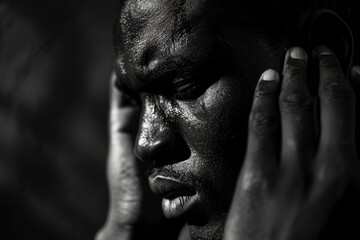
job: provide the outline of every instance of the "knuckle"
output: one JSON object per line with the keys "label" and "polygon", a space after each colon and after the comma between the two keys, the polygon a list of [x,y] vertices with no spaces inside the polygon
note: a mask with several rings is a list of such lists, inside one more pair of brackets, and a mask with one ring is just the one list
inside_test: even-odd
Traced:
{"label": "knuckle", "polygon": [[321,185],[322,185],[324,190],[339,189],[340,189],[346,184],[348,177],[347,170],[345,162],[343,158],[337,154],[324,154],[324,159],[322,159],[322,164],[318,167],[317,174],[317,179]]}
{"label": "knuckle", "polygon": [[258,134],[261,134],[262,132],[266,132],[269,129],[274,129],[278,124],[278,119],[277,115],[273,112],[268,110],[262,109],[257,109],[253,110],[250,116],[250,122],[249,124],[252,131]]}
{"label": "knuckle", "polygon": [[334,191],[343,189],[347,182],[347,178],[346,174],[342,171],[339,171],[339,169],[336,169],[328,167],[329,168],[324,168],[319,171],[318,176],[318,180],[320,183],[322,187],[323,191],[327,191],[334,192]]}
{"label": "knuckle", "polygon": [[321,62],[320,60],[319,66],[323,68],[329,68],[333,69],[340,70],[341,68],[339,64],[336,60],[322,60]]}
{"label": "knuckle", "polygon": [[284,76],[288,77],[287,78],[286,81],[288,82],[292,82],[292,80],[296,80],[292,77],[297,76],[305,76],[306,74],[307,69],[306,68],[306,64],[302,62],[292,62],[290,66],[289,64],[284,70]]}
{"label": "knuckle", "polygon": [[355,100],[354,92],[352,91],[351,87],[339,81],[330,81],[326,83],[325,83],[322,88],[322,96],[326,98],[329,102],[336,104],[336,103],[341,104],[350,104],[354,102]]}
{"label": "knuckle", "polygon": [[326,68],[332,68],[341,70],[341,67],[339,62],[335,56],[331,55],[321,55],[320,58],[319,67]]}
{"label": "knuckle", "polygon": [[312,104],[311,99],[309,94],[297,91],[287,94],[283,94],[280,98],[280,104],[283,111],[290,112],[298,112],[310,109]]}
{"label": "knuckle", "polygon": [[259,84],[258,83],[254,96],[255,94],[255,99],[259,99],[263,98],[276,96],[276,88],[273,83],[274,82],[264,81],[260,81]]}
{"label": "knuckle", "polygon": [[242,178],[242,190],[252,194],[257,193],[261,193],[268,192],[270,188],[271,189],[270,185],[271,185],[269,180],[268,179],[268,178],[264,172],[258,169],[253,169],[245,172]]}

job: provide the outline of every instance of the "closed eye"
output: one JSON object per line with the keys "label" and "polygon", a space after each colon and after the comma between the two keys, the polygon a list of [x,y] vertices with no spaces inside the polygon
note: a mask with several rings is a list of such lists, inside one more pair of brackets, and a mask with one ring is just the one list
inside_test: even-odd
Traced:
{"label": "closed eye", "polygon": [[220,75],[223,71],[218,61],[215,61],[211,56],[201,56],[201,61],[193,57],[189,57],[183,55],[166,59],[159,62],[156,67],[147,71],[137,72],[128,71],[128,78],[123,78],[123,82],[136,93],[149,93],[166,96],[172,98],[184,101],[193,101],[202,95],[214,82],[218,80]]}
{"label": "closed eye", "polygon": [[200,96],[204,93],[208,86],[207,86],[202,82],[200,82],[192,80],[188,80],[181,78],[177,78],[172,82],[173,96],[171,96],[178,100],[189,101],[194,100]]}

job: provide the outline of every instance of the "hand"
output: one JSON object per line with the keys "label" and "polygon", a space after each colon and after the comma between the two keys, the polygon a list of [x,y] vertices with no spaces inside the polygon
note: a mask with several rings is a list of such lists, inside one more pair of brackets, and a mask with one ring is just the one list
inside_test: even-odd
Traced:
{"label": "hand", "polygon": [[[355,191],[359,190],[359,163],[356,155],[355,132],[355,97],[350,82],[345,76],[335,55],[331,50],[323,46],[316,49],[316,56],[319,60],[319,88],[317,98],[312,97],[307,86],[307,56],[304,50],[297,48],[290,49],[285,60],[282,83],[277,72],[269,69],[262,75],[255,91],[254,99],[249,121],[249,128],[247,154],[238,181],[224,234],[226,240],[235,239],[248,240],[267,239],[285,240],[294,239],[315,240],[331,229],[325,228],[335,209],[341,203],[349,188]],[[348,218],[335,219],[335,227],[345,226],[352,221]],[[353,200],[350,209],[359,210],[358,201]],[[349,239],[341,237],[339,239]]]}
{"label": "hand", "polygon": [[140,214],[140,210],[142,202],[143,193],[136,159],[133,153],[133,148],[136,132],[137,124],[139,120],[140,112],[140,107],[130,101],[127,94],[116,89],[114,85],[116,77],[114,73],[111,80],[110,111],[109,119],[110,123],[110,138],[108,158],[107,173],[110,196],[110,203],[107,220],[103,229],[98,232],[96,240],[125,239],[131,239],[132,231],[132,227],[138,222]]}
{"label": "hand", "polygon": [[[131,92],[126,90],[118,90],[114,85],[116,78],[114,74],[111,81],[110,126],[110,138],[107,171],[108,183],[110,194],[110,204],[106,223],[96,236],[96,240],[105,240],[120,239],[124,240],[133,239],[133,235],[136,227],[140,228],[147,225],[150,227],[160,222],[162,217],[159,199],[155,204],[155,196],[151,194],[141,165],[133,153],[134,143],[138,127],[141,110],[141,106],[139,102]],[[150,208],[145,206],[145,198],[148,205],[153,207]],[[136,229],[139,232],[149,229]]]}

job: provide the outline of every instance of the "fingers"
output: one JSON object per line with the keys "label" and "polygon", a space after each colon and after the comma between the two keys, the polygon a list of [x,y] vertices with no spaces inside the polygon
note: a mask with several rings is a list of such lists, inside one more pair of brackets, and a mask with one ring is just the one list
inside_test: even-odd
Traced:
{"label": "fingers", "polygon": [[322,46],[315,49],[319,57],[319,70],[320,74],[319,87],[320,111],[321,123],[321,131],[320,142],[324,148],[332,147],[335,148],[353,144],[355,138],[354,134],[355,122],[355,96],[349,80],[345,77],[340,64],[334,53],[328,47]]}
{"label": "fingers", "polygon": [[249,119],[248,149],[246,158],[251,160],[249,164],[255,164],[258,166],[268,166],[271,158],[277,158],[279,145],[278,147],[280,129],[279,114],[277,105],[280,87],[280,80],[279,75],[276,71],[269,69],[262,74],[255,90],[252,108]]}
{"label": "fingers", "polygon": [[358,95],[360,92],[360,66],[354,66],[351,70],[350,75],[351,81],[354,87],[356,95]]}
{"label": "fingers", "polygon": [[110,141],[107,164],[107,176],[110,194],[110,204],[106,222],[101,231],[97,234],[96,239],[101,240],[107,240],[114,239],[118,236],[124,236],[124,239],[131,239],[126,237],[131,231],[123,226],[129,226],[137,222],[140,212],[140,201],[142,194],[140,187],[140,181],[137,161],[133,153],[134,144],[134,140],[137,129],[140,112],[140,107],[135,105],[126,91],[120,90],[114,86],[116,77],[114,73],[111,79],[110,98]]}
{"label": "fingers", "polygon": [[[337,149],[346,144],[354,145],[354,128],[355,124],[354,95],[350,83],[343,74],[341,66],[331,50],[324,47],[317,49],[320,61],[319,66],[320,77],[318,95],[320,102],[320,117],[314,111],[314,99],[311,95],[307,85],[307,54],[302,48],[294,47],[287,52],[284,66],[280,97],[279,92],[280,81],[276,72],[269,70],[263,74],[256,88],[249,123],[248,149],[244,166],[253,174],[257,171],[270,170],[276,161],[270,159],[280,157],[282,166],[289,175],[296,173],[301,175],[309,173],[314,165],[313,160],[316,152],[320,149]],[[316,139],[315,128],[318,117],[320,121],[320,139]],[[282,149],[279,157],[279,149]],[[281,131],[281,138],[278,136]],[[270,79],[274,81],[265,81]],[[278,146],[281,141],[281,147]]]}
{"label": "fingers", "polygon": [[354,66],[351,70],[350,75],[351,81],[355,91],[356,99],[356,126],[355,130],[356,138],[356,143],[357,155],[360,156],[360,121],[359,123],[360,115],[360,66]]}
{"label": "fingers", "polygon": [[[254,166],[263,169],[270,169],[269,165],[274,165],[274,161],[269,160],[272,158],[278,158],[281,150],[281,155],[282,163],[286,168],[290,167],[298,172],[299,165],[306,165],[305,159],[310,159],[315,151],[314,120],[312,104],[312,99],[306,83],[307,73],[307,55],[305,51],[300,48],[292,48],[287,52],[284,67],[282,85],[280,82],[277,73],[272,70],[267,70],[262,76],[255,91],[253,106],[250,114],[247,159],[253,159],[245,166]],[[264,76],[269,76],[273,75],[274,81],[264,81]],[[279,88],[281,84],[281,92],[279,98]],[[286,170],[291,174],[294,172]],[[282,136],[279,135],[281,131]],[[282,146],[280,147],[280,141]]]}
{"label": "fingers", "polygon": [[247,225],[244,221],[243,216],[252,217],[241,210],[245,205],[247,209],[252,209],[256,201],[247,201],[246,194],[257,196],[262,192],[269,188],[267,180],[277,159],[280,139],[280,123],[277,103],[281,84],[279,75],[276,71],[269,69],[262,74],[256,87],[251,112],[249,118],[249,127],[247,153],[237,185],[233,200],[232,206],[228,217],[224,239],[237,239],[242,233],[247,231]]}
{"label": "fingers", "polygon": [[306,83],[307,75],[307,55],[305,51],[297,46],[288,50],[286,55],[283,73],[283,77],[282,88],[279,103],[281,115],[282,135],[282,157],[284,165],[294,168],[298,168],[300,164],[304,164],[305,159],[309,159],[314,152],[315,139],[314,132],[314,118],[312,112],[312,99]]}
{"label": "fingers", "polygon": [[119,90],[115,85],[117,77],[114,73],[111,78],[110,93],[110,133],[112,137],[117,133],[130,133],[131,135],[135,135],[137,130],[140,114],[141,107],[138,99],[127,89],[123,89]]}
{"label": "fingers", "polygon": [[343,194],[348,180],[349,174],[357,163],[355,144],[355,97],[354,90],[349,79],[345,77],[340,63],[332,50],[324,46],[320,46],[315,51],[319,59],[319,85],[318,92],[320,103],[320,131],[319,148],[315,165],[314,186],[312,192],[312,198],[311,202],[316,202],[318,203],[326,201],[329,208],[335,204],[335,200],[340,198]]}

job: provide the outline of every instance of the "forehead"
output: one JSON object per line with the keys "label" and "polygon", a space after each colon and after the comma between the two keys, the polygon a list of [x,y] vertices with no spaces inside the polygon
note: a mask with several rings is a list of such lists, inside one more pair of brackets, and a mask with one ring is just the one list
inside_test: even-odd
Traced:
{"label": "forehead", "polygon": [[212,44],[210,37],[211,28],[204,26],[210,26],[209,21],[212,21],[214,15],[220,14],[220,8],[215,6],[218,1],[206,0],[141,0],[128,0],[123,6],[119,23],[115,30],[115,37],[118,38],[118,60],[124,61],[118,65],[124,65],[127,70],[127,75],[131,74],[130,69],[137,75],[146,75],[146,71],[150,70],[159,61],[165,61],[169,58],[181,58],[185,57],[193,60],[199,56],[204,56],[208,55]]}
{"label": "forehead", "polygon": [[[170,28],[178,32],[186,30],[186,23],[190,23],[192,19],[199,15],[203,15],[204,10],[210,5],[217,1],[211,0],[141,0],[128,0],[122,8],[121,17],[122,21],[123,31],[138,31],[154,27],[152,30],[159,30],[160,25],[164,32],[168,31]],[[136,25],[136,29],[129,29],[130,25]]]}
{"label": "forehead", "polygon": [[305,3],[299,3],[295,4],[293,0],[281,1],[283,0],[127,0],[122,8],[120,24],[122,33],[122,41],[124,41],[127,48],[137,45],[146,45],[150,42],[144,39],[167,42],[173,45],[176,50],[176,44],[186,43],[187,39],[194,31],[199,30],[199,26],[210,25],[218,24],[219,20],[227,19],[234,22],[247,30],[255,29],[258,30],[272,23],[273,26],[278,25],[280,19],[285,16],[289,21],[289,16],[294,15],[290,9],[299,9],[299,6]]}
{"label": "forehead", "polygon": [[[228,44],[256,41],[264,36],[274,38],[275,42],[282,38],[284,33],[290,32],[282,28],[289,25],[290,12],[285,9],[295,8],[293,4],[289,4],[294,0],[283,1],[257,0],[128,0],[123,5],[120,19],[115,29],[115,38],[118,62],[122,60],[118,66],[125,66],[128,75],[133,70],[134,74],[147,75],[141,73],[156,65],[157,60],[184,54],[184,49],[192,54],[191,58],[196,59],[208,55],[212,52],[217,51],[224,55],[222,45],[227,49]],[[229,39],[237,39],[230,42]]]}
{"label": "forehead", "polygon": [[[154,51],[157,47],[167,45],[169,49],[165,49],[171,52],[176,50],[182,46],[187,44],[193,33],[199,29],[199,25],[206,22],[207,16],[211,16],[210,6],[216,1],[190,0],[128,0],[125,4],[121,13],[120,23],[122,35],[122,39],[125,49],[131,49],[135,47],[139,50],[145,48]],[[212,8],[217,10],[220,8]]]}
{"label": "forehead", "polygon": [[135,17],[138,15],[150,14],[150,15],[162,13],[173,14],[185,14],[189,15],[193,14],[197,11],[209,4],[217,2],[216,0],[127,0],[123,7],[123,13],[125,14],[130,13]]}

